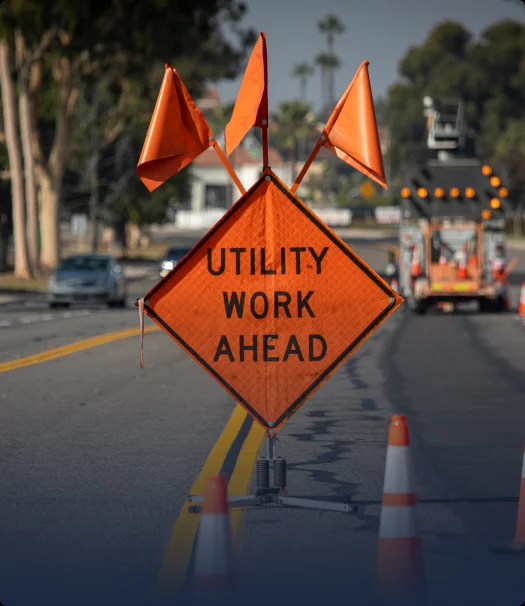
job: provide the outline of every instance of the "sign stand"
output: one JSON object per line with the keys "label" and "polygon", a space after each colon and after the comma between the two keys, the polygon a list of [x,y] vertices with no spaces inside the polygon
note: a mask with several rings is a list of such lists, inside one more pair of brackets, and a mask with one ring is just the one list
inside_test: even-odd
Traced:
{"label": "sign stand", "polygon": [[[254,495],[233,495],[228,497],[229,508],[245,507],[276,506],[347,513],[354,513],[358,511],[358,507],[350,504],[351,496],[347,497],[347,502],[325,500],[318,498],[296,497],[289,495],[286,489],[286,460],[276,456],[276,436],[267,433],[267,456],[258,458],[256,462],[256,490]],[[203,496],[189,495],[188,500],[191,504],[187,510],[191,513],[200,513],[201,509],[199,503],[203,503]],[[270,467],[273,467],[273,484],[270,486]]]}

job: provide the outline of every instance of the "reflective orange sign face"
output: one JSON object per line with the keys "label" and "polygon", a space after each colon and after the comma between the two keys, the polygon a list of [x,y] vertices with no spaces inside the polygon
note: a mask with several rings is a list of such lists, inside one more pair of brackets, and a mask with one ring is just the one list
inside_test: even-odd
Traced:
{"label": "reflective orange sign face", "polygon": [[268,169],[259,180],[226,214],[177,266],[146,295],[145,312],[202,366],[264,427],[277,430],[378,326],[404,301],[272,173]]}

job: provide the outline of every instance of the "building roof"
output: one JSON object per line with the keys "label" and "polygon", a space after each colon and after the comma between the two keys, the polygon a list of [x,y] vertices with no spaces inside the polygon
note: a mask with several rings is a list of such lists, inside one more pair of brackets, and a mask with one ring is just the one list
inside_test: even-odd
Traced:
{"label": "building roof", "polygon": [[[243,147],[239,145],[228,158],[232,166],[253,165],[261,164],[261,159],[251,154]],[[193,161],[194,165],[201,167],[210,167],[208,168],[222,167],[223,165],[218,155],[213,148],[209,148]],[[283,159],[277,148],[269,147],[269,163],[271,167],[283,166]]]}
{"label": "building roof", "polygon": [[217,87],[212,86],[205,89],[201,98],[196,101],[196,105],[203,113],[206,112],[211,111],[220,105],[221,99],[219,92]]}

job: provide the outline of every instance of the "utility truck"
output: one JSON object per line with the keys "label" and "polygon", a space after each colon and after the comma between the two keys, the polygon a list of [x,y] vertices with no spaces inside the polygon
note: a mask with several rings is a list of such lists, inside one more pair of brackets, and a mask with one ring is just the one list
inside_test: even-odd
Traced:
{"label": "utility truck", "polygon": [[513,208],[506,185],[506,174],[475,157],[459,157],[465,141],[465,131],[462,100],[450,99],[438,104],[426,96],[424,102],[427,121],[427,148],[436,151],[436,157],[422,164],[406,166],[403,172],[403,179],[397,275],[398,289],[412,312],[422,314],[431,308],[447,306],[454,309],[463,303],[477,301],[479,311],[505,311],[507,304],[507,277],[513,265],[506,263],[505,242],[505,219]]}

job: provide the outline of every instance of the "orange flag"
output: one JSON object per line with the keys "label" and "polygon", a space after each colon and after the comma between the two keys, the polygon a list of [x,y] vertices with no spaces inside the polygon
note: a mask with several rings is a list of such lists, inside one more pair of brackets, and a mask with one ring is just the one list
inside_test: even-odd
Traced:
{"label": "orange flag", "polygon": [[326,124],[324,132],[325,138],[323,145],[340,158],[388,190],[384,169],[371,88],[368,71],[369,61],[364,61],[359,68],[352,81],[336,106]]}
{"label": "orange flag", "polygon": [[266,35],[261,33],[255,45],[243,77],[230,122],[226,125],[225,134],[225,143],[227,156],[231,154],[252,127],[267,128],[268,122],[267,70]]}
{"label": "orange flag", "polygon": [[176,71],[166,63],[164,77],[137,167],[138,176],[150,192],[154,190],[186,166],[194,159],[214,143],[213,134],[204,117],[194,102]]}

